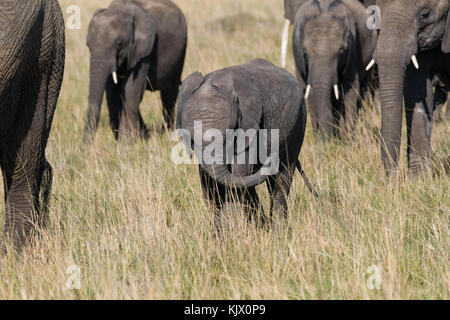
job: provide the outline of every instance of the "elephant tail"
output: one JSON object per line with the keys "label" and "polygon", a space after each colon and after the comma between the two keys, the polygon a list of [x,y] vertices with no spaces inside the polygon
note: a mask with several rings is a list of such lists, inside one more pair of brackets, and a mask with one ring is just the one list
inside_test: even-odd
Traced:
{"label": "elephant tail", "polygon": [[297,160],[296,163],[296,167],[302,176],[303,179],[309,190],[313,195],[316,198],[320,197],[319,196],[317,192],[314,189],[306,174],[302,168],[301,164],[299,160]]}

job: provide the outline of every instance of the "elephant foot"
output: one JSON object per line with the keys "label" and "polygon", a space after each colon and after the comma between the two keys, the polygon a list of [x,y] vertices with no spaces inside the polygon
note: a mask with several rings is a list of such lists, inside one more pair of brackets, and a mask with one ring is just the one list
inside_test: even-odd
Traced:
{"label": "elephant foot", "polygon": [[409,164],[409,174],[413,176],[427,175],[431,174],[433,165],[432,164],[432,159],[429,157],[417,155],[416,155],[412,157],[411,156],[411,160]]}

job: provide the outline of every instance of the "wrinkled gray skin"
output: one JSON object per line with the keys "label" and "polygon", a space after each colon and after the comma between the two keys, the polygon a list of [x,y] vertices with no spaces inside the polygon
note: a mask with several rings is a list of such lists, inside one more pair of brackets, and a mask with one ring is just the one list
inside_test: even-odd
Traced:
{"label": "wrinkled gray skin", "polygon": [[[90,76],[89,103],[84,138],[85,143],[92,140],[98,125],[103,94],[106,91],[111,127],[116,139],[134,141],[134,136],[147,137],[147,131],[139,109],[145,90],[160,91],[163,108],[164,119],[168,129],[172,129],[174,125],[174,110],[179,88],[181,75],[184,63],[187,41],[187,27],[185,17],[179,8],[169,0],[114,0],[107,9],[99,9],[90,22],[87,41],[90,51]],[[116,70],[119,84],[114,84],[112,74]]]}
{"label": "wrinkled gray skin", "polygon": [[[293,45],[294,54],[297,70],[297,76],[300,82],[311,86],[311,92],[308,99],[309,111],[314,130],[321,138],[327,138],[337,133],[335,129],[340,128],[351,134],[354,128],[358,104],[366,89],[371,72],[366,72],[366,67],[372,59],[377,35],[375,30],[369,30],[366,25],[369,15],[363,5],[354,0],[310,0],[298,9],[294,26]],[[337,101],[333,86],[337,84],[339,89],[339,99]]]}
{"label": "wrinkled gray skin", "polygon": [[57,0],[2,0],[0,5],[0,164],[3,176],[6,205],[5,238],[19,248],[27,242],[38,227],[44,226],[47,218],[52,178],[52,169],[45,156],[45,150],[62,81],[65,57],[64,23],[61,10]]}
{"label": "wrinkled gray skin", "polygon": [[[284,0],[284,2],[285,18],[288,19],[293,25],[295,22],[295,17],[297,12],[300,7],[300,6],[309,1],[310,0]],[[376,0],[352,0],[354,1],[358,1],[363,4],[366,7],[370,6],[375,4]]]}
{"label": "wrinkled gray skin", "polygon": [[445,115],[445,119],[450,120],[450,93],[445,86],[445,85],[436,75],[433,80],[434,96],[434,104],[435,104],[433,116],[433,120],[437,122],[443,121],[443,109],[446,104],[447,106]]}
{"label": "wrinkled gray skin", "polygon": [[[378,64],[380,80],[380,96],[382,108],[382,121],[381,132],[382,136],[381,151],[383,164],[388,174],[397,170],[401,138],[403,95],[405,100],[408,146],[408,162],[411,174],[430,170],[432,154],[430,143],[431,135],[431,122],[434,104],[433,99],[432,80],[436,73],[449,89],[450,61],[450,31],[449,0],[416,0],[412,1],[396,0],[378,0],[377,5],[381,8],[382,22],[375,58]],[[420,70],[416,70],[411,62],[412,55],[417,55]]]}
{"label": "wrinkled gray skin", "polygon": [[[221,131],[224,138],[227,129],[242,129],[246,131],[250,129],[269,129],[269,151],[270,149],[270,129],[279,129],[280,165],[278,173],[271,176],[262,175],[259,171],[262,165],[260,159],[258,165],[241,165],[199,164],[199,170],[205,198],[215,204],[219,212],[225,202],[230,201],[231,196],[227,196],[227,189],[233,188],[242,202],[251,207],[253,212],[261,207],[254,187],[266,181],[271,195],[271,213],[286,215],[287,209],[287,199],[294,174],[295,166],[303,141],[306,122],[306,111],[303,99],[304,88],[300,88],[295,78],[283,69],[276,67],[266,60],[258,59],[244,64],[223,69],[204,76],[197,72],[189,76],[183,83],[178,104],[177,129],[187,129],[194,138],[194,121],[203,121],[203,136],[206,131],[213,128]],[[193,145],[193,141],[187,141],[185,136],[184,141],[188,148]],[[203,139],[203,148],[207,147],[209,141]],[[217,157],[224,157],[223,152],[218,152]],[[248,149],[239,151],[248,153]]]}

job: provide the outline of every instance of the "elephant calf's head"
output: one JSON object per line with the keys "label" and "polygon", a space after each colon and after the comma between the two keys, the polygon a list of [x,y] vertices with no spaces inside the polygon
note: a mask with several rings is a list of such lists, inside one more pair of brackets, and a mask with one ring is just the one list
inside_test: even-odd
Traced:
{"label": "elephant calf's head", "polygon": [[88,113],[87,134],[85,140],[90,139],[95,131],[100,108],[104,91],[108,82],[118,85],[121,77],[125,77],[131,71],[143,60],[149,58],[154,46],[156,35],[156,25],[153,19],[138,5],[133,1],[115,1],[106,9],[98,9],[90,23],[88,32],[87,41],[91,56],[90,61],[90,74],[89,107],[93,112]]}
{"label": "elephant calf's head", "polygon": [[[251,176],[244,177],[236,176],[231,173],[226,163],[227,143],[227,129],[241,129],[245,130],[259,128],[259,122],[262,116],[262,104],[257,90],[243,74],[235,73],[228,71],[217,72],[204,77],[198,72],[191,75],[183,82],[178,101],[178,110],[177,129],[185,129],[189,134],[183,135],[184,143],[188,146],[192,146],[196,152],[198,160],[205,171],[212,177],[222,184],[243,188],[254,186],[263,182],[268,177],[259,172]],[[213,158],[205,158],[211,154]]]}

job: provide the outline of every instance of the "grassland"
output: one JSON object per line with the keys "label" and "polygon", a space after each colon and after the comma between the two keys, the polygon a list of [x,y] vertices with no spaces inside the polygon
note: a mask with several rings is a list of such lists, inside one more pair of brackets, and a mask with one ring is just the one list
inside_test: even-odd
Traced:
{"label": "grassland", "polygon": [[[378,136],[380,121],[379,106],[368,101],[361,114],[356,136],[353,142],[334,141],[325,145],[315,143],[309,125],[300,158],[306,171],[320,193],[320,199],[314,199],[309,193],[300,176],[296,175],[289,203],[290,214],[287,220],[269,229],[258,229],[239,215],[231,217],[223,242],[214,237],[213,216],[202,199],[196,166],[176,166],[170,161],[171,141],[169,135],[157,133],[162,121],[159,94],[147,94],[141,107],[146,122],[153,131],[150,139],[131,146],[117,145],[109,128],[107,111],[104,106],[95,144],[89,147],[81,144],[88,94],[89,51],[86,46],[86,34],[89,21],[97,7],[106,7],[110,1],[59,0],[65,12],[69,5],[81,6],[81,30],[67,30],[67,59],[64,83],[47,151],[47,155],[55,171],[50,223],[42,238],[19,255],[10,254],[0,258],[0,299],[139,299],[450,299],[449,230],[450,206],[449,177],[438,164],[432,177],[412,178],[407,175],[404,134],[400,174],[389,180],[384,175],[380,159]],[[283,22],[282,1],[266,0],[177,0],[189,20],[189,43],[184,76],[199,69],[203,74],[260,56],[279,65],[279,48]],[[437,157],[450,153],[450,122],[433,125],[432,145]],[[80,276],[79,290],[67,288],[78,271]],[[267,210],[269,201],[265,187],[258,187]],[[288,71],[295,72],[291,53],[288,62]],[[0,207],[0,224],[4,222],[4,206]],[[378,290],[370,284],[379,284]]]}

